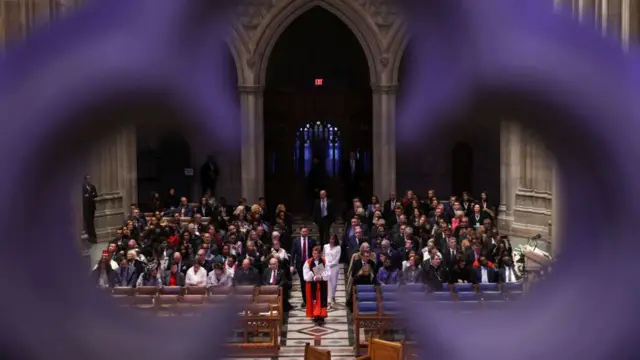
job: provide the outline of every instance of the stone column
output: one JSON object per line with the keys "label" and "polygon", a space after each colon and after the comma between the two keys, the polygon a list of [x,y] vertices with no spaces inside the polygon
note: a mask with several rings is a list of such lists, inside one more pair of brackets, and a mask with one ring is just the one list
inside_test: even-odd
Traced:
{"label": "stone column", "polygon": [[639,18],[640,12],[640,5],[637,0],[620,0],[621,2],[620,9],[621,7],[621,38],[624,50],[628,50],[630,44],[637,41],[640,30]]}
{"label": "stone column", "polygon": [[498,224],[501,230],[505,230],[510,232],[514,221],[516,204],[516,197],[521,179],[521,149],[522,145],[521,132],[521,128],[519,124],[515,122],[503,121],[501,125],[501,203],[499,209]]}
{"label": "stone column", "polygon": [[253,85],[249,86],[248,85],[239,86],[241,110],[241,188],[242,190],[241,195],[247,199],[248,203],[252,204],[257,202],[258,198],[264,194],[264,140],[262,118],[262,110],[263,86]]}
{"label": "stone column", "polygon": [[562,178],[561,173],[557,165],[553,169],[553,177],[552,190],[553,194],[552,207],[551,234],[551,254],[554,258],[562,252],[562,240],[561,235],[563,222],[562,219],[562,206],[563,202],[561,198],[562,190]]}
{"label": "stone column", "polygon": [[397,85],[372,85],[373,93],[373,179],[374,193],[381,198],[386,198],[390,192],[396,192],[396,97]]}
{"label": "stone column", "polygon": [[137,203],[137,157],[136,134],[134,126],[125,126],[98,143],[93,155],[89,158],[89,172],[96,187],[99,196],[96,201],[95,226],[99,241],[108,241],[113,235],[116,229],[123,224],[124,217],[128,212],[131,203]]}

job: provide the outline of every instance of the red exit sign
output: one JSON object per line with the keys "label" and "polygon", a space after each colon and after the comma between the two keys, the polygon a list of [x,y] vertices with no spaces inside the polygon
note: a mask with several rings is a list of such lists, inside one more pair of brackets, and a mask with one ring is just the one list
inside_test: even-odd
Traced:
{"label": "red exit sign", "polygon": [[321,78],[316,78],[315,81],[315,86],[322,86],[323,84],[323,79]]}

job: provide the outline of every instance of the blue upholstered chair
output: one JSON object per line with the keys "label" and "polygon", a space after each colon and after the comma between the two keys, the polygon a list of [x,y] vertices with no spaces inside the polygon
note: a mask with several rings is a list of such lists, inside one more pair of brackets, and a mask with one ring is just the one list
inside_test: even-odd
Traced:
{"label": "blue upholstered chair", "polygon": [[436,301],[453,301],[453,299],[450,292],[434,292],[429,294],[428,298],[431,300]]}
{"label": "blue upholstered chair", "polygon": [[383,313],[389,315],[394,315],[399,314],[402,308],[400,303],[399,302],[389,301],[385,301],[382,303]]}
{"label": "blue upholstered chair", "polygon": [[483,301],[504,301],[504,294],[498,291],[486,291],[481,293],[481,297]]}
{"label": "blue upholstered chair", "polygon": [[400,288],[398,284],[394,284],[388,285],[381,284],[380,287],[381,293],[398,292],[398,291]]}
{"label": "blue upholstered chair", "polygon": [[374,292],[359,292],[361,293],[356,293],[356,297],[358,301],[359,302],[363,301],[368,302],[376,302],[377,300],[377,294]]}
{"label": "blue upholstered chair", "polygon": [[515,283],[504,283],[502,284],[502,288],[504,292],[514,292],[523,291],[523,283],[521,282],[517,282]]}
{"label": "blue upholstered chair", "polygon": [[495,291],[499,291],[498,284],[496,283],[482,283],[478,284],[478,291],[481,292]]}
{"label": "blue upholstered chair", "polygon": [[376,291],[375,285],[356,285],[356,293],[371,292],[375,293]]}
{"label": "blue upholstered chair", "polygon": [[421,283],[409,283],[411,284],[406,284],[405,287],[409,292],[425,292],[426,290],[425,285]]}
{"label": "blue upholstered chair", "polygon": [[378,309],[377,302],[362,301],[358,301],[357,304],[358,313],[361,315],[374,315],[378,314]]}
{"label": "blue upholstered chair", "polygon": [[454,287],[455,292],[475,292],[475,290],[473,284],[469,283],[456,283],[455,282]]}

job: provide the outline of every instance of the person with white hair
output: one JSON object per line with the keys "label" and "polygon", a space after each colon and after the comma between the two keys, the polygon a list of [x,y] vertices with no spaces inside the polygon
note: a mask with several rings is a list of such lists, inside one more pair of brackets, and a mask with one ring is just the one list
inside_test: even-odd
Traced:
{"label": "person with white hair", "polygon": [[276,231],[272,232],[272,244],[271,255],[276,258],[280,261],[288,261],[289,257],[288,253],[285,249],[281,248],[280,237],[280,233]]}

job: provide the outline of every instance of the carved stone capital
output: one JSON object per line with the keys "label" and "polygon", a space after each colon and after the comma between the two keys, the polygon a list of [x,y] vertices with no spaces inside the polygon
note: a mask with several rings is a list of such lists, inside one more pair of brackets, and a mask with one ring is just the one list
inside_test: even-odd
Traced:
{"label": "carved stone capital", "polygon": [[372,84],[372,89],[374,92],[383,93],[394,93],[396,92],[398,88],[398,84]]}
{"label": "carved stone capital", "polygon": [[244,93],[258,93],[263,91],[264,90],[264,86],[260,85],[239,85],[238,87],[238,91]]}
{"label": "carved stone capital", "polygon": [[388,56],[382,56],[379,61],[381,65],[385,68],[389,65],[390,61],[390,60]]}

